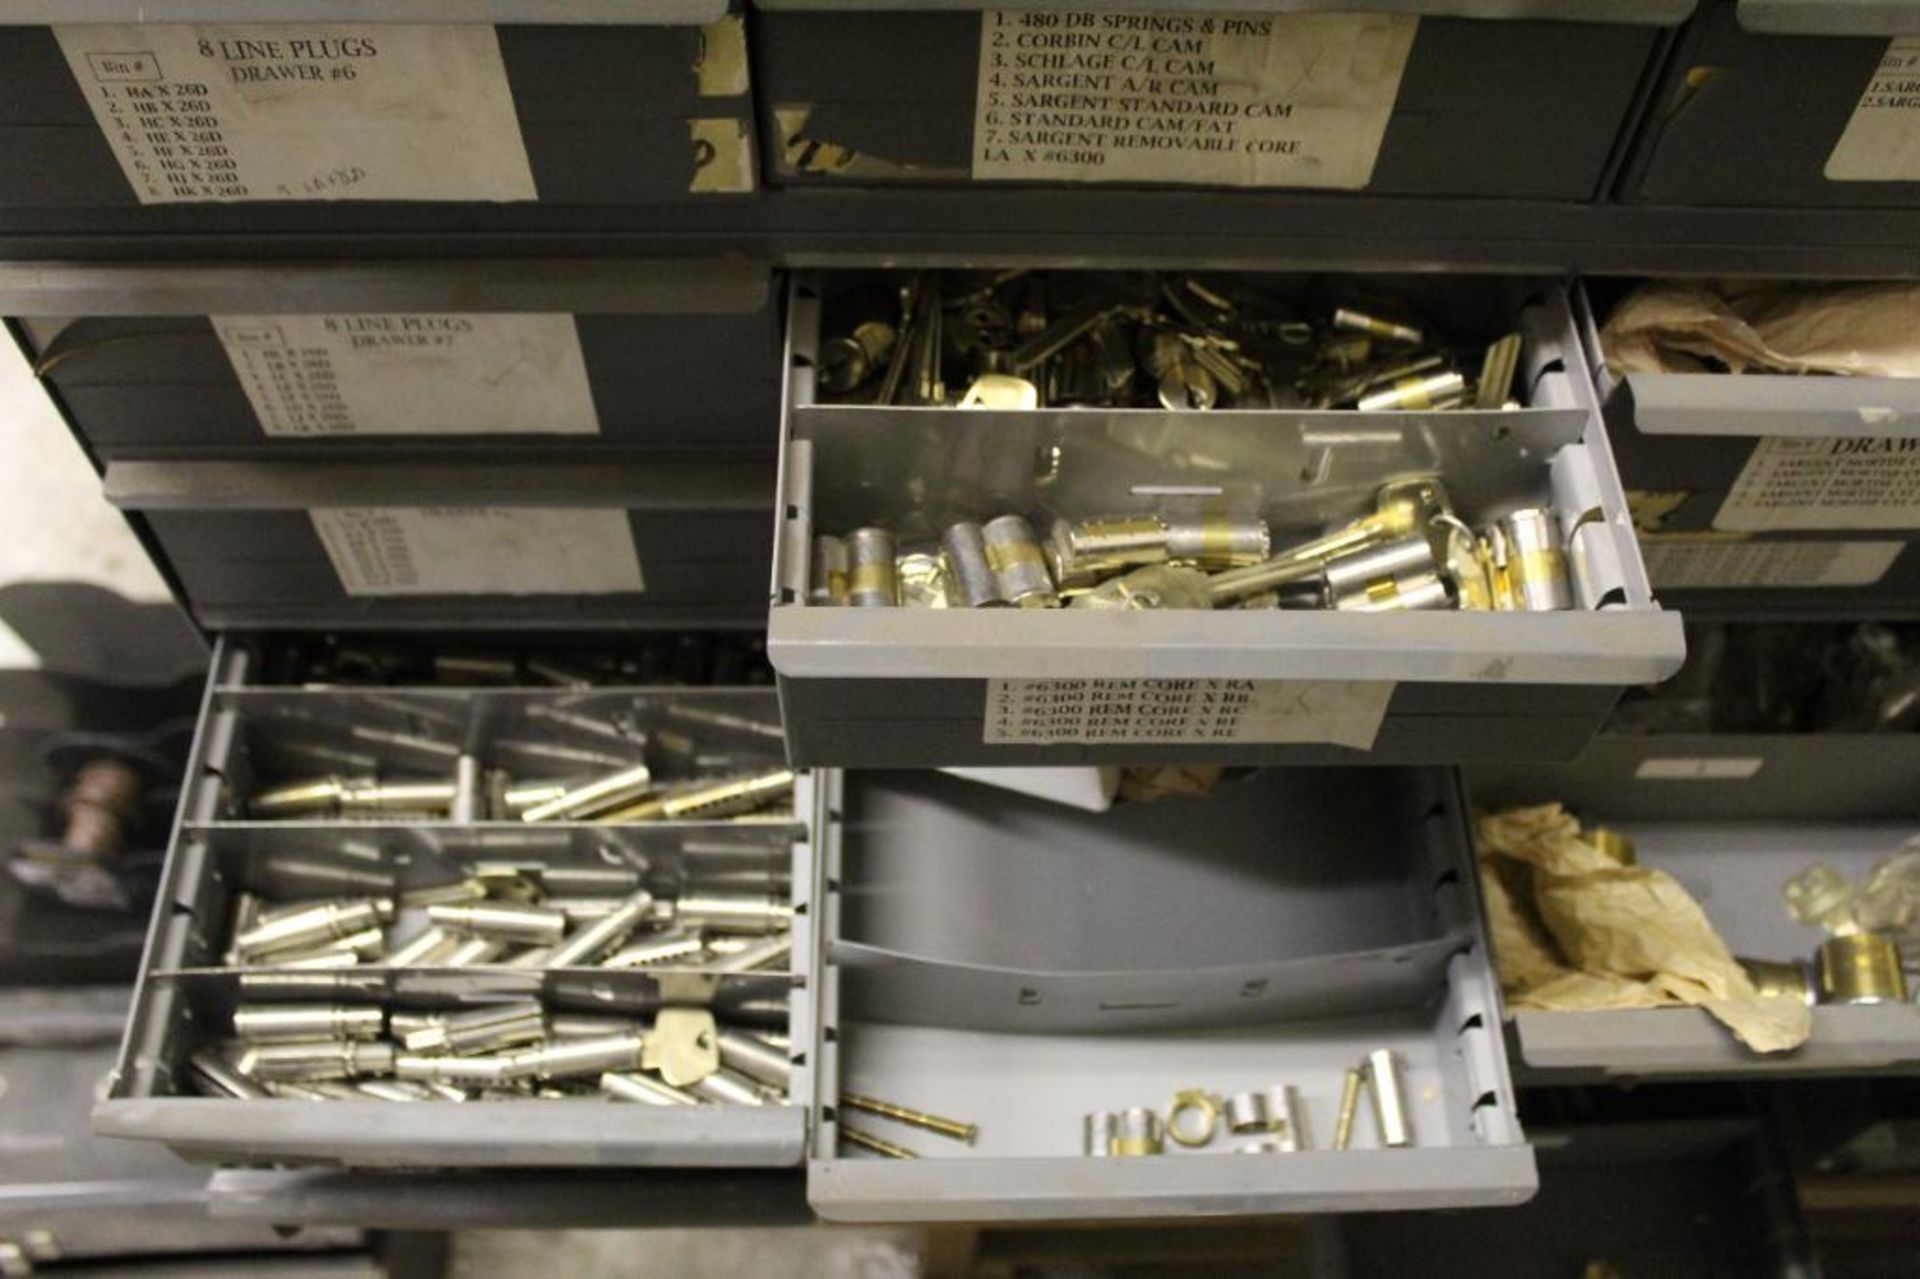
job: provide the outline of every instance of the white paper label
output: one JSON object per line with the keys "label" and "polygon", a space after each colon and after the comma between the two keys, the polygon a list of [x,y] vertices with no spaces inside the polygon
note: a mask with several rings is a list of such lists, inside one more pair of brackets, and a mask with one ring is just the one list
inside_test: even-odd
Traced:
{"label": "white paper label", "polygon": [[983,737],[984,744],[1260,743],[1336,744],[1363,750],[1372,748],[1394,688],[1393,681],[1141,680],[994,680],[988,680]]}
{"label": "white paper label", "polygon": [[101,129],[141,204],[300,200],[531,200],[537,197],[494,29],[484,25],[297,24],[61,26],[54,32]]}
{"label": "white paper label", "polygon": [[1880,582],[1907,544],[1899,541],[1748,541],[1706,537],[1641,535],[1641,548],[1651,583],[1656,591],[1671,589],[1866,587]]}
{"label": "white paper label", "polygon": [[1415,36],[1418,17],[1389,14],[1117,13],[1078,10],[983,13],[971,174],[978,180],[1080,181],[1358,189],[1368,185]]}
{"label": "white paper label", "polygon": [[347,507],[312,510],[311,519],[344,588],[352,596],[589,594],[643,591],[641,570],[625,512],[617,509]]}
{"label": "white paper label", "polygon": [[1893,38],[1825,165],[1824,176],[1831,181],[1920,181],[1920,36]]}
{"label": "white paper label", "polygon": [[1716,529],[1739,532],[1839,529],[1920,529],[1920,437],[1764,437],[1759,442],[1714,518]]}
{"label": "white paper label", "polygon": [[1656,757],[1642,760],[1635,771],[1636,780],[1680,781],[1685,780],[1746,780],[1758,774],[1765,761],[1761,757]]}
{"label": "white paper label", "polygon": [[597,434],[598,425],[574,320],[565,314],[340,314],[332,315],[216,316],[211,320],[265,434],[270,437],[384,435]]}

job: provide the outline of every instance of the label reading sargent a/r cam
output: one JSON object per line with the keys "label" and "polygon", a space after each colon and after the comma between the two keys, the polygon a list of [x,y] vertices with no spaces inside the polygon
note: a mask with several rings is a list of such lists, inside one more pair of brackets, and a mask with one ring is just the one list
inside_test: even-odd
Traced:
{"label": "label reading sargent a/r cam", "polygon": [[1831,181],[1920,181],[1920,35],[1892,39],[1825,166],[1824,176]]}
{"label": "label reading sargent a/r cam", "polygon": [[565,314],[408,314],[213,316],[212,323],[266,436],[279,438],[366,435],[596,434],[599,429],[574,319]]}
{"label": "label reading sargent a/r cam", "polygon": [[625,511],[612,509],[350,507],[312,510],[310,517],[347,594],[351,596],[589,594],[643,591],[641,570]]}
{"label": "label reading sargent a/r cam", "polygon": [[1393,692],[1393,681],[1143,680],[994,680],[988,680],[983,739],[984,744],[1265,743],[1335,744],[1366,751],[1372,747]]}
{"label": "label reading sargent a/r cam", "polygon": [[532,201],[536,194],[494,28],[483,25],[290,24],[65,26],[53,28],[74,76],[140,204],[304,200]]}
{"label": "label reading sargent a/r cam", "polygon": [[982,17],[972,170],[975,179],[1155,183],[1358,189],[1368,185],[1419,23],[1415,16],[1387,14],[1243,14],[988,11]]}
{"label": "label reading sargent a/r cam", "polygon": [[1768,437],[1760,440],[1715,517],[1714,526],[1723,531],[1754,532],[1785,530],[1920,528],[1920,437],[1848,437],[1828,438]]}

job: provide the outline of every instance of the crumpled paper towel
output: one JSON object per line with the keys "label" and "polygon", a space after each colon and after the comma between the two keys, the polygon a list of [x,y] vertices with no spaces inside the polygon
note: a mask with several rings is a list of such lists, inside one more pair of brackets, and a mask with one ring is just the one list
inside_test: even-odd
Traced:
{"label": "crumpled paper towel", "polygon": [[1611,313],[1600,335],[1608,366],[1615,373],[1686,373],[1712,370],[1895,377],[1920,376],[1920,284],[1899,282],[1852,284],[1777,284],[1765,282],[1654,281],[1636,288]]}
{"label": "crumpled paper towel", "polygon": [[1811,1033],[1811,1010],[1794,999],[1761,996],[1691,896],[1667,872],[1623,863],[1582,838],[1579,823],[1558,803],[1480,816],[1475,827],[1494,955],[1507,1004],[1514,1009],[1577,1010],[1697,1005],[1723,1023],[1743,1043],[1758,1052],[1783,1052],[1804,1043]]}

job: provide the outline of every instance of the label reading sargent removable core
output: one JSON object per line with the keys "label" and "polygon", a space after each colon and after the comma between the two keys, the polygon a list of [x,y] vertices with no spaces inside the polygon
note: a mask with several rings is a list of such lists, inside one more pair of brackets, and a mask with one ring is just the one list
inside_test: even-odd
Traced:
{"label": "label reading sargent removable core", "polygon": [[217,316],[210,319],[262,427],[268,437],[379,435],[597,434],[599,428],[573,316],[561,314],[435,314]]}
{"label": "label reading sargent removable core", "polygon": [[1230,14],[989,11],[982,16],[972,171],[974,179],[1159,183],[1358,189],[1368,185],[1418,26],[1418,17],[1392,14]]}
{"label": "label reading sargent removable core", "polygon": [[1893,38],[1825,165],[1824,176],[1831,181],[1920,181],[1920,35]]}
{"label": "label reading sargent removable core", "polygon": [[1920,529],[1920,437],[1767,437],[1760,440],[1714,518],[1715,529],[1737,532],[1837,529]]}
{"label": "label reading sargent removable core", "polygon": [[1060,680],[994,679],[987,682],[983,739],[984,744],[1267,743],[1332,744],[1371,750],[1394,689],[1393,681],[1302,681],[1179,679],[1157,680]]}
{"label": "label reading sargent removable core", "polygon": [[637,592],[645,589],[625,510],[616,509],[347,507],[312,510],[310,517],[348,596],[590,594]]}
{"label": "label reading sargent removable core", "polygon": [[489,25],[286,24],[61,26],[53,29],[93,114],[141,204],[308,200],[529,201],[537,197],[495,32]]}

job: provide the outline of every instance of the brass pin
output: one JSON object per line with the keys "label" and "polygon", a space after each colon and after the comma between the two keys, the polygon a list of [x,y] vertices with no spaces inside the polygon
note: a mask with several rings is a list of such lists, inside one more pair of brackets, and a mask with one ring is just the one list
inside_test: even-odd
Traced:
{"label": "brass pin", "polygon": [[1352,1129],[1357,1112],[1364,1075],[1359,1068],[1351,1068],[1345,1074],[1332,1147],[1336,1150],[1346,1150],[1349,1146]]}
{"label": "brass pin", "polygon": [[837,1129],[840,1139],[847,1144],[887,1158],[898,1159],[915,1159],[919,1157],[915,1152],[860,1129],[841,1124]]}
{"label": "brass pin", "polygon": [[978,1131],[977,1125],[940,1117],[867,1096],[842,1093],[838,1101],[845,1108],[893,1120],[930,1131],[972,1145]]}

